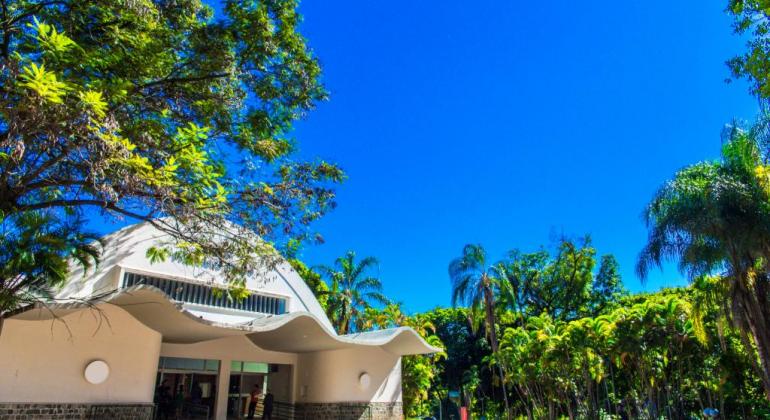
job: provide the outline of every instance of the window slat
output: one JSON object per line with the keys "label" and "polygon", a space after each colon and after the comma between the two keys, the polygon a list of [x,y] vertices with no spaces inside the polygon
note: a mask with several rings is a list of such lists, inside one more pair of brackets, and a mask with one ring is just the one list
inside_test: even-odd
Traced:
{"label": "window slat", "polygon": [[122,288],[127,288],[142,284],[155,287],[165,293],[170,299],[182,302],[219,307],[242,311],[270,314],[281,314],[286,312],[286,299],[258,294],[253,292],[243,299],[238,301],[230,299],[228,291],[220,291],[215,294],[213,288],[208,286],[170,279],[146,276],[126,272],[123,277]]}

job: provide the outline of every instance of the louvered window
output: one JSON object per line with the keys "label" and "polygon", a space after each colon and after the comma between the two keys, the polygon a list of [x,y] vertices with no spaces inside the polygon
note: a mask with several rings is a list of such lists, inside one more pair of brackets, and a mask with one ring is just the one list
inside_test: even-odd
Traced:
{"label": "louvered window", "polygon": [[286,299],[278,297],[253,293],[241,300],[234,300],[221,290],[205,285],[148,276],[126,272],[123,281],[123,288],[144,284],[154,286],[162,291],[175,301],[260,313],[271,314],[282,314],[286,312]]}

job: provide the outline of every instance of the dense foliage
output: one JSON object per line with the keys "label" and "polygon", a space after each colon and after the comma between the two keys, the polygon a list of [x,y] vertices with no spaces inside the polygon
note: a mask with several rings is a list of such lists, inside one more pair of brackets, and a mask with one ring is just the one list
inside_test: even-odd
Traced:
{"label": "dense foliage", "polygon": [[[51,230],[65,229],[75,243],[87,236],[87,219],[100,213],[113,223],[125,219],[151,222],[175,238],[169,243],[161,243],[148,254],[152,260],[175,258],[191,264],[205,264],[222,269],[236,286],[274,260],[273,245],[316,238],[306,227],[334,205],[331,184],[344,178],[339,168],[325,162],[304,162],[291,159],[295,146],[289,135],[292,124],[327,96],[319,81],[320,66],[298,31],[297,1],[223,1],[220,16],[199,0],[161,1],[0,0],[0,230],[0,247],[10,249],[26,246],[46,250],[35,255],[59,261],[36,261],[43,265],[60,265],[80,247],[47,243],[44,235],[29,236],[33,221],[46,220]],[[9,272],[18,256],[2,254],[0,262],[6,269],[0,274],[1,310],[24,303],[8,299],[21,277],[30,276],[31,271]],[[55,279],[49,275],[27,280],[33,285]]]}
{"label": "dense foliage", "polygon": [[[74,1],[0,0],[0,332],[4,315],[24,304],[51,297],[50,289],[67,278],[68,260],[88,268],[99,261],[99,244],[87,228],[88,217],[99,214],[114,222],[144,220],[171,234],[172,242],[156,244],[147,255],[152,260],[172,259],[222,269],[239,297],[245,279],[276,260],[275,245],[293,253],[304,240],[320,240],[307,226],[334,206],[333,184],[344,179],[341,170],[330,163],[294,161],[295,144],[289,136],[293,123],[326,97],[317,60],[298,31],[297,0],[223,0],[220,16],[199,0]],[[449,267],[453,306],[410,316],[384,296],[380,279],[370,273],[377,263],[371,256],[357,261],[352,251],[330,266],[311,269],[294,258],[290,262],[311,287],[339,333],[409,325],[444,353],[403,358],[403,397],[406,416],[448,413],[463,404],[475,415],[539,418],[699,418],[706,408],[717,408],[724,418],[769,418],[770,406],[770,118],[763,116],[753,128],[728,130],[720,160],[687,166],[661,187],[645,212],[650,234],[637,268],[640,274],[673,258],[692,282],[690,287],[630,296],[622,287],[617,261],[610,255],[598,256],[589,239],[561,240],[554,249],[526,253],[516,250],[500,261],[491,261],[481,245],[467,245]],[[765,1],[729,0],[727,10],[734,18],[736,32],[747,37],[747,50],[727,63],[735,77],[745,78],[762,104],[770,97],[770,5]]]}
{"label": "dense foliage", "polygon": [[459,390],[461,397],[453,402],[470,406],[473,414],[497,418],[504,417],[504,406],[494,364],[503,361],[506,368],[506,386],[513,416],[536,418],[660,418],[698,418],[706,406],[716,408],[728,418],[762,417],[770,414],[759,380],[752,370],[749,354],[737,333],[718,327],[719,309],[711,306],[695,311],[692,307],[701,300],[699,291],[692,287],[624,297],[597,316],[562,322],[545,313],[524,320],[508,309],[500,311],[501,331],[499,357],[495,358],[484,336],[473,331],[471,311],[465,308],[438,309],[425,314],[436,328],[436,334],[445,344],[447,358],[437,363],[439,372],[433,382],[429,400],[444,399],[443,410],[446,417],[454,405],[445,400],[449,390]]}
{"label": "dense foliage", "polygon": [[[446,350],[441,354],[404,357],[402,366],[404,410],[409,418],[441,413],[447,417],[464,404],[473,415],[491,418],[512,417],[547,418],[661,418],[681,419],[700,418],[705,408],[715,408],[726,417],[761,418],[770,415],[770,406],[764,396],[751,339],[728,322],[730,314],[723,304],[724,281],[722,276],[700,276],[690,287],[664,290],[651,294],[628,294],[622,287],[617,263],[611,255],[598,256],[588,237],[577,241],[562,239],[551,252],[545,249],[530,253],[514,251],[497,263],[488,263],[483,248],[477,245],[466,246],[461,256],[450,264],[450,276],[455,286],[465,288],[468,306],[436,309],[411,316],[404,314],[399,304],[367,302],[356,315],[357,330],[411,326],[432,344]],[[338,262],[347,261],[351,272],[364,271],[349,254]],[[490,327],[498,334],[498,348],[493,348]]]}
{"label": "dense foliage", "polygon": [[759,360],[757,371],[770,400],[770,265],[770,169],[767,152],[760,143],[761,134],[764,130],[766,121],[762,120],[754,127],[745,131],[735,127],[730,131],[723,146],[721,161],[704,162],[684,168],[655,195],[646,212],[650,229],[648,243],[642,252],[638,268],[643,276],[651,265],[660,265],[666,258],[676,258],[682,270],[693,278],[716,273],[723,284],[718,298],[728,317],[747,343],[751,341]]}

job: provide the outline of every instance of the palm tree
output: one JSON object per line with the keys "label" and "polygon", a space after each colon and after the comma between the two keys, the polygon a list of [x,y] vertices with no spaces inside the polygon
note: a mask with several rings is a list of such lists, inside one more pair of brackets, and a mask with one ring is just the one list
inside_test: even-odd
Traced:
{"label": "palm tree", "polygon": [[81,266],[85,271],[98,262],[100,254],[100,245],[94,234],[84,232],[75,226],[80,221],[62,222],[44,212],[24,212],[7,217],[5,221],[10,223],[0,225],[1,232],[0,239],[0,335],[6,317],[10,312],[29,304],[48,301],[53,297],[54,289],[66,281],[72,264]]}
{"label": "palm tree", "polygon": [[499,349],[496,328],[495,301],[496,290],[498,290],[500,281],[496,276],[497,271],[495,267],[487,264],[486,252],[482,246],[477,244],[468,244],[463,249],[461,256],[451,261],[449,265],[449,275],[452,285],[452,306],[463,304],[472,308],[481,308],[484,312],[484,320],[491,349],[496,359],[503,390],[503,394],[506,413],[510,417],[505,378],[502,362],[499,358]]}
{"label": "palm tree", "polygon": [[380,279],[366,274],[379,263],[375,257],[365,257],[356,264],[354,251],[348,251],[345,255],[336,259],[333,267],[325,266],[318,267],[318,271],[330,282],[330,290],[322,293],[328,295],[327,308],[327,313],[339,334],[347,334],[361,329],[363,320],[362,316],[366,308],[370,308],[374,304],[388,305],[389,301],[382,292],[383,288]]}
{"label": "palm tree", "polygon": [[760,145],[764,124],[759,124],[749,131],[732,129],[722,151],[722,160],[715,162],[703,162],[682,169],[658,191],[646,211],[649,234],[648,241],[639,258],[637,270],[643,279],[651,267],[660,266],[665,259],[678,258],[680,269],[693,279],[718,272],[725,286],[721,298],[733,323],[745,341],[753,340],[759,361],[758,368],[767,399],[770,399],[770,303],[769,299],[770,274],[770,168],[767,164],[768,153]]}

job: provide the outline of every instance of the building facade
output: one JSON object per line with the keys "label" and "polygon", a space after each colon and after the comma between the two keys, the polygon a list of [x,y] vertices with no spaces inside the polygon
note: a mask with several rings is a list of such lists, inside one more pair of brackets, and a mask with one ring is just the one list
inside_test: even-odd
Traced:
{"label": "building facade", "polygon": [[164,240],[164,234],[146,223],[130,226],[105,237],[103,254],[98,269],[86,272],[75,270],[53,303],[23,308],[6,320],[0,339],[0,418],[117,418],[243,418],[248,414],[250,393],[259,390],[258,416],[267,391],[273,396],[274,418],[301,419],[402,419],[401,401],[401,356],[437,352],[409,327],[338,336],[309,287],[285,261],[246,283],[250,297],[235,301],[220,292],[224,280],[214,271],[187,266],[171,261],[151,264],[146,257],[148,248]]}

